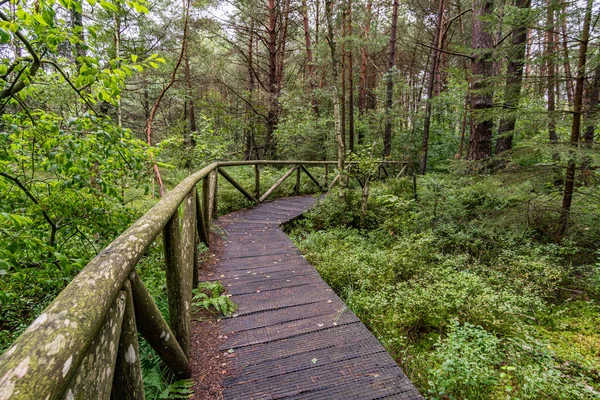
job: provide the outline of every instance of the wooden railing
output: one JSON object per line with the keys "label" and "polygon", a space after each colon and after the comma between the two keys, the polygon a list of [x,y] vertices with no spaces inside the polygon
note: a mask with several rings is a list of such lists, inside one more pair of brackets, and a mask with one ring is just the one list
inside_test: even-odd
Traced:
{"label": "wooden railing", "polygon": [[[218,180],[219,174],[248,199],[256,203],[264,202],[289,177],[296,173],[295,195],[300,193],[300,175],[302,171],[324,192],[339,179],[328,182],[329,167],[335,161],[230,161],[213,163],[185,179],[92,260],[54,300],[0,358],[0,399],[30,399],[34,400],[65,399],[143,399],[144,393],[138,346],[138,331],[178,379],[190,377],[190,339],[192,288],[197,282],[197,241],[210,245],[209,222],[217,216]],[[164,245],[169,316],[171,323],[167,323],[135,270],[136,265],[161,232]],[[270,189],[260,194],[260,166],[292,166]],[[249,192],[224,169],[230,166],[254,166],[255,188]],[[323,183],[308,170],[310,166],[325,165]],[[400,162],[386,161],[381,165],[396,165]],[[181,219],[178,212],[181,205],[184,210]],[[200,196],[197,186],[201,182]]]}

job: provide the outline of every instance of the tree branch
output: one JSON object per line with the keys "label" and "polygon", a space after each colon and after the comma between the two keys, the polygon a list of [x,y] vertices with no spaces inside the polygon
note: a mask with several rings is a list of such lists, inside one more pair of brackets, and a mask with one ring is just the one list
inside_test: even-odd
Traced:
{"label": "tree branch", "polygon": [[44,218],[51,228],[51,232],[49,242],[49,247],[54,247],[55,243],[56,232],[59,228],[57,224],[53,220],[44,209],[37,199],[22,183],[18,178],[4,173],[0,171],[0,176],[1,176],[11,181],[19,187],[33,203],[37,205],[41,210],[42,214]]}

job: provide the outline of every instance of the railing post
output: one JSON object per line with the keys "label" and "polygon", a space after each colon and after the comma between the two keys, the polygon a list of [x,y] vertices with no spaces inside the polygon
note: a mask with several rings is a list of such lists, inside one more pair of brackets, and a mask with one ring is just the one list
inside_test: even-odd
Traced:
{"label": "railing post", "polygon": [[148,292],[140,278],[136,273],[132,273],[129,278],[131,283],[136,320],[137,329],[147,342],[156,352],[178,379],[190,378],[190,368],[188,359],[184,353],[175,336],[165,321],[154,300]]}
{"label": "railing post", "polygon": [[300,193],[300,189],[301,175],[301,164],[299,164],[297,165],[296,174],[296,182],[294,190],[294,193],[297,197]]}
{"label": "railing post", "polygon": [[211,182],[210,198],[211,202],[210,217],[209,222],[218,217],[218,170],[216,169],[211,172],[212,177]]}
{"label": "railing post", "polygon": [[260,178],[259,165],[257,164],[254,165],[255,175],[255,196],[258,202],[259,204],[260,202]]}
{"label": "railing post", "polygon": [[328,191],[329,186],[328,185],[328,180],[329,164],[326,163],[325,165],[324,180],[324,190],[327,191]]}
{"label": "railing post", "polygon": [[195,198],[196,204],[196,230],[198,234],[199,240],[209,247],[208,234],[206,230],[206,226],[203,209],[202,203],[200,197],[196,191],[196,200]]}
{"label": "railing post", "polygon": [[210,188],[209,181],[209,176],[206,176],[202,182],[202,206],[201,211],[203,215],[204,231],[206,233],[207,245],[209,244],[210,240],[210,227],[209,210],[209,206],[210,202],[209,195]]}
{"label": "railing post", "polygon": [[106,400],[110,398],[119,342],[126,300],[126,292],[120,291],[106,316],[105,321],[80,364],[77,371],[64,392],[64,399],[95,399]]}
{"label": "railing post", "polygon": [[183,260],[182,242],[180,232],[178,211],[176,210],[166,225],[163,232],[164,249],[166,266],[166,281],[171,328],[186,357],[189,359],[190,349],[189,343],[190,339],[190,311],[191,293],[187,289],[188,285],[185,280],[189,279],[191,282],[191,276],[188,272],[191,265],[186,265]]}
{"label": "railing post", "polygon": [[197,274],[196,239],[197,236],[196,231],[196,189],[195,186],[184,200],[184,211],[182,225],[182,261],[186,271],[186,275],[183,280],[183,283],[186,287],[186,291],[187,301],[191,303],[192,294],[191,293],[194,286],[194,278]]}
{"label": "railing post", "polygon": [[122,325],[114,377],[112,385],[111,400],[144,400],[144,390],[139,351],[138,339],[131,285],[129,281],[126,281],[123,287],[125,294],[125,308]]}

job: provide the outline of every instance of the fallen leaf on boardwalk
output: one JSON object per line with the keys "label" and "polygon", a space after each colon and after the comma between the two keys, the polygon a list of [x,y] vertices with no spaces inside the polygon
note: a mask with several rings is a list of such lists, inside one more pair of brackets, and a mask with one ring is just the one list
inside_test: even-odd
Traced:
{"label": "fallen leaf on boardwalk", "polygon": [[313,364],[314,364],[319,360],[316,358],[314,358],[311,360]]}

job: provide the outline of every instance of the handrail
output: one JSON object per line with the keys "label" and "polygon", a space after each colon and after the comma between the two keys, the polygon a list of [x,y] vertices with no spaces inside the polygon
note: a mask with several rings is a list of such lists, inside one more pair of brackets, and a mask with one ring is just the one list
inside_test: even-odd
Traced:
{"label": "handrail", "polygon": [[[189,377],[189,334],[192,281],[197,283],[196,252],[197,239],[209,245],[209,221],[216,215],[217,195],[217,174],[219,173],[251,201],[262,202],[286,179],[281,179],[261,197],[259,183],[259,166],[295,166],[284,178],[297,171],[295,193],[299,191],[299,177],[302,170],[321,188],[316,178],[309,173],[307,166],[325,165],[325,178],[324,189],[328,189],[327,175],[329,166],[337,161],[257,161],[225,161],[212,163],[186,178],[89,262],[80,272],[0,358],[0,399],[58,399],[84,393],[86,398],[111,398],[112,381],[130,385],[133,395],[118,389],[119,398],[139,399],[141,373],[135,326],[145,339],[175,374],[179,378]],[[167,290],[172,324],[169,328],[134,270],[147,249],[162,231],[167,269]],[[255,166],[256,181],[255,194],[249,193],[221,168],[225,166]],[[180,233],[178,208],[184,204],[183,225]],[[196,185],[202,181],[202,197],[197,195]],[[396,161],[383,161],[382,165],[403,164]],[[110,365],[99,365],[100,358]],[[128,348],[122,343],[131,343]]]}

